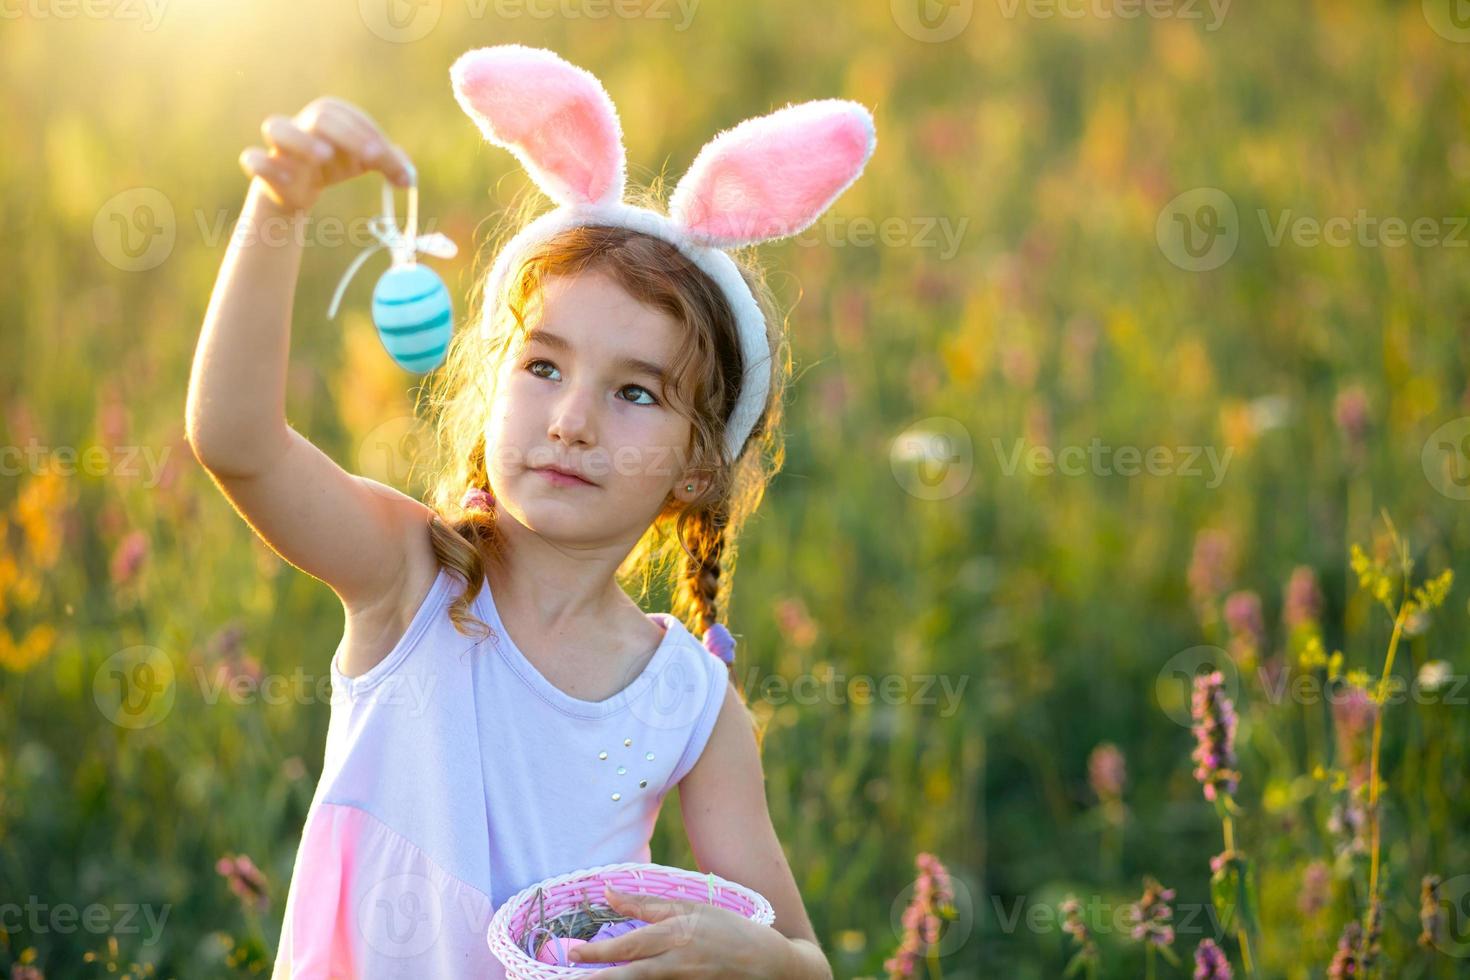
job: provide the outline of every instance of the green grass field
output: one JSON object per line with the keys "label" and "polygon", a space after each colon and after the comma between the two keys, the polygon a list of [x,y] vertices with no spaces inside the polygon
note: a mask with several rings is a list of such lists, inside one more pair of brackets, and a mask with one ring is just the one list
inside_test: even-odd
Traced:
{"label": "green grass field", "polygon": [[[746,696],[768,724],[764,755],[772,816],[837,977],[886,977],[922,851],[948,867],[955,912],[916,977],[1055,979],[1083,947],[1063,925],[1070,895],[1098,953],[1079,977],[1192,976],[1200,942],[1217,942],[1239,977],[1325,978],[1343,932],[1380,898],[1376,962],[1358,976],[1450,978],[1470,971],[1470,659],[1465,582],[1404,608],[1420,584],[1470,566],[1470,31],[1461,0],[1252,4],[1110,0],[899,0],[876,2],[269,2],[19,0],[0,6],[0,260],[0,401],[0,966],[16,978],[268,976],[300,828],[319,772],[329,710],[324,685],[343,617],[333,593],[258,543],[195,461],[183,436],[186,382],[204,311],[247,185],[236,159],[266,117],[331,93],[363,106],[417,163],[424,219],[462,246],[440,270],[462,310],[497,218],[528,186],[512,156],[487,145],[451,97],[447,67],[465,48],[513,41],[552,48],[602,77],[623,115],[633,181],[674,180],[719,129],[791,102],[838,95],[872,107],[879,145],[866,173],[812,230],[760,251],[788,316],[799,375],[787,416],[788,460],[742,539],[730,617]],[[289,421],[345,466],[412,491],[417,384],[382,352],[366,310],[381,256],[357,277],[336,321],[325,308],[378,206],[378,180],[367,176],[326,193],[309,227],[293,324]],[[1207,801],[1195,773],[1189,680],[1201,665],[1220,669],[1237,716],[1234,810]],[[1132,937],[1130,913],[1149,876],[1173,890],[1172,941],[1160,952]],[[655,861],[693,866],[675,805],[654,838]],[[249,855],[268,889],[242,901],[216,862]]]}

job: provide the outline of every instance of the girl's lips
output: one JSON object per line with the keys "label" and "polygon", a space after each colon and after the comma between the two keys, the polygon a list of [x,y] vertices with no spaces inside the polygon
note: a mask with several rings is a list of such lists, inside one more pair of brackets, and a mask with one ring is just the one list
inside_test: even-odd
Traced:
{"label": "girl's lips", "polygon": [[535,470],[555,485],[560,486],[583,486],[590,487],[596,485],[578,477],[560,472],[548,467]]}

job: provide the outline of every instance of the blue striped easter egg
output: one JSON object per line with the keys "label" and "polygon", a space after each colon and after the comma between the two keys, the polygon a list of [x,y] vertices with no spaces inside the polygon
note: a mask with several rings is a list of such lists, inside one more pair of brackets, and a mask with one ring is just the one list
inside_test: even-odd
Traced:
{"label": "blue striped easter egg", "polygon": [[444,360],[453,329],[452,303],[448,290],[437,274],[426,266],[415,263],[393,266],[378,280],[372,297],[372,316],[384,347],[396,363],[410,372],[423,373],[439,366]]}

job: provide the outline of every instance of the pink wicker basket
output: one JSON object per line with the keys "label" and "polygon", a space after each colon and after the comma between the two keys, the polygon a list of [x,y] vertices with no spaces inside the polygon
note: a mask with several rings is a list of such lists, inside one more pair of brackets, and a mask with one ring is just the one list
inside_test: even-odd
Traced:
{"label": "pink wicker basket", "polygon": [[756,891],[716,875],[656,864],[629,862],[593,867],[547,878],[524,889],[509,898],[494,912],[487,935],[489,947],[505,968],[508,980],[559,980],[597,977],[587,966],[560,966],[536,961],[524,950],[524,940],[543,915],[549,919],[580,906],[584,902],[606,907],[601,885],[606,882],[616,890],[645,895],[704,902],[740,913],[758,924],[773,925],[775,912],[768,900]]}

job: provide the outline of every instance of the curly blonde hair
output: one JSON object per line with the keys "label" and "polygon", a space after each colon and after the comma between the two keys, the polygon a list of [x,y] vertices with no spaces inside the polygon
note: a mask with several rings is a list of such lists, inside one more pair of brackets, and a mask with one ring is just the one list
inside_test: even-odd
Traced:
{"label": "curly blonde hair", "polygon": [[[673,613],[698,637],[717,622],[728,600],[738,534],[785,460],[780,425],[784,396],[791,377],[791,358],[775,301],[751,248],[729,252],[765,315],[770,358],[770,395],[737,460],[727,465],[722,456],[726,421],[739,393],[742,362],[733,311],[714,281],[668,242],[628,228],[596,225],[573,228],[531,250],[507,277],[500,296],[484,297],[485,276],[478,268],[467,326],[455,332],[444,366],[428,380],[424,394],[433,431],[435,457],[427,479],[426,504],[435,512],[430,522],[431,546],[441,566],[459,574],[467,585],[450,605],[449,615],[457,630],[470,636],[472,624],[488,635],[489,627],[469,610],[485,581],[486,562],[503,556],[492,511],[461,508],[461,498],[471,487],[489,491],[483,422],[501,364],[517,352],[531,326],[526,317],[546,278],[595,271],[605,274],[640,302],[674,317],[688,330],[671,371],[672,407],[691,421],[691,441],[685,460],[710,481],[700,497],[685,505],[671,495],[617,571],[618,583],[641,600],[661,577],[671,585]],[[510,209],[510,217],[476,260],[488,264],[519,227],[533,218],[539,199],[533,195]],[[656,185],[639,195],[643,206],[661,210]]]}

